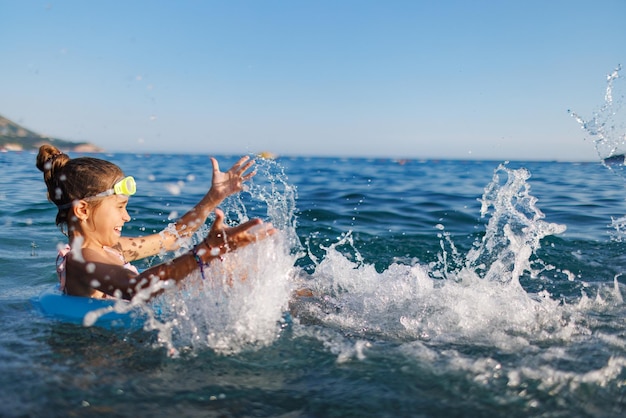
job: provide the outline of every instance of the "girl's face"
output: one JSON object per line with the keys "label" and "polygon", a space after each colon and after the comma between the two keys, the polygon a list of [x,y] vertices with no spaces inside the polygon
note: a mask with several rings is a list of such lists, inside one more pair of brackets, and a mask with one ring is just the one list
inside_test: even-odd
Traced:
{"label": "girl's face", "polygon": [[92,212],[91,220],[89,230],[85,238],[91,241],[94,241],[103,246],[113,246],[117,244],[121,235],[123,225],[131,219],[126,209],[129,198],[124,195],[112,195],[102,199],[99,205],[95,206]]}

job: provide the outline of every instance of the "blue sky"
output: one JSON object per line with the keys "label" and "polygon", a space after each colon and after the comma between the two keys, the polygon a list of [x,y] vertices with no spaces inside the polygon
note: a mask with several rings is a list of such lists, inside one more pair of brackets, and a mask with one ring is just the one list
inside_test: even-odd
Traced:
{"label": "blue sky", "polygon": [[569,108],[587,118],[603,104],[607,76],[620,64],[626,64],[626,0],[426,1],[321,0],[317,1],[64,1],[0,0],[0,114],[43,134],[70,140],[94,142],[110,151],[230,154],[270,151],[280,155],[343,156],[414,158],[597,160],[593,144],[568,113]]}

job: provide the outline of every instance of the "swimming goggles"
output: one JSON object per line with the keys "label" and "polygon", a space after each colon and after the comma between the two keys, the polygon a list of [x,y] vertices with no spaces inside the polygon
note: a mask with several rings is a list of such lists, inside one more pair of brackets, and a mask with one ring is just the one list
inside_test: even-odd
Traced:
{"label": "swimming goggles", "polygon": [[112,195],[114,194],[119,195],[125,195],[130,196],[136,194],[136,182],[132,176],[128,176],[114,184],[113,188],[107,190],[90,197],[102,197]]}

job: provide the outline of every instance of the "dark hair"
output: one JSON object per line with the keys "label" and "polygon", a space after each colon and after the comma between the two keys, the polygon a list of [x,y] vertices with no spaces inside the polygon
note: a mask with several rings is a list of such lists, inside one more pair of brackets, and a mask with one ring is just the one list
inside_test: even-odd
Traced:
{"label": "dark hair", "polygon": [[88,157],[71,158],[51,145],[47,144],[40,147],[36,162],[37,169],[42,170],[48,193],[48,199],[56,205],[58,209],[55,223],[63,229],[63,225],[68,226],[68,216],[71,211],[72,203],[76,200],[84,199],[85,197],[92,196],[111,188],[118,179],[123,176],[122,170],[116,165],[108,161],[96,158]]}

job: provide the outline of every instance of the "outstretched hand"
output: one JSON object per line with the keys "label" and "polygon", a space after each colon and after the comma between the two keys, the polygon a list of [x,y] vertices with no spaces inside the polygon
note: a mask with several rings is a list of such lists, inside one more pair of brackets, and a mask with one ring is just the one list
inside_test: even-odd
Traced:
{"label": "outstretched hand", "polygon": [[222,210],[216,209],[215,211],[216,217],[207,236],[204,241],[208,245],[212,252],[216,250],[215,256],[224,254],[227,252],[246,246],[251,243],[264,239],[274,234],[277,230],[269,223],[265,223],[259,219],[254,219],[233,227],[226,227],[224,224],[224,214]]}
{"label": "outstretched hand", "polygon": [[229,196],[243,190],[243,182],[248,180],[256,174],[256,170],[245,174],[254,164],[254,160],[249,161],[250,157],[245,156],[240,159],[226,172],[221,172],[219,166],[218,161],[212,157],[211,159],[213,167],[212,178],[212,186],[209,192],[211,196],[216,202],[220,202]]}

